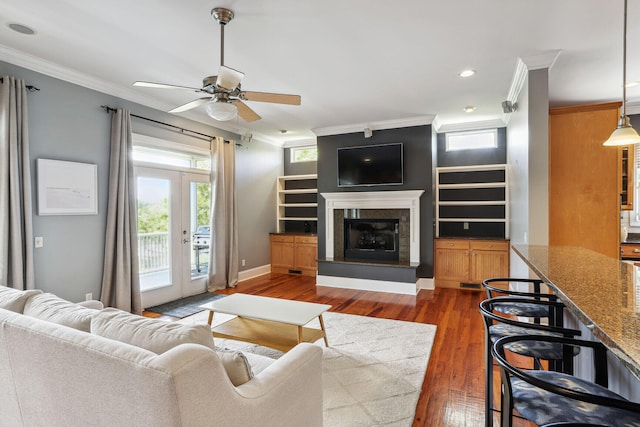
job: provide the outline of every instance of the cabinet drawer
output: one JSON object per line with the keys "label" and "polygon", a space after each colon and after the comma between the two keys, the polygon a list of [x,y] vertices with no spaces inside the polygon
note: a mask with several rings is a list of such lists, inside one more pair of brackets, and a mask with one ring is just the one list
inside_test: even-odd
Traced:
{"label": "cabinet drawer", "polygon": [[271,235],[270,238],[271,238],[271,242],[288,242],[293,243],[294,241],[294,236],[290,235]]}
{"label": "cabinet drawer", "polygon": [[317,236],[295,236],[295,242],[298,243],[310,243],[317,244]]}
{"label": "cabinet drawer", "polygon": [[469,249],[469,240],[461,240],[443,239],[441,240],[436,240],[435,245],[436,249]]}
{"label": "cabinet drawer", "polygon": [[640,258],[640,244],[622,244],[620,247],[621,253],[621,257],[624,258]]}
{"label": "cabinet drawer", "polygon": [[478,240],[476,241],[471,241],[470,244],[472,250],[483,250],[504,251],[509,251],[509,241],[490,241]]}

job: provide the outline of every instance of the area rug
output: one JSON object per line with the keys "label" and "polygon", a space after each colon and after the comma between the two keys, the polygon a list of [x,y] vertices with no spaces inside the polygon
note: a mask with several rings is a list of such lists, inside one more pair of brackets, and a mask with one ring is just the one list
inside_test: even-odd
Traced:
{"label": "area rug", "polygon": [[[413,421],[437,326],[425,324],[327,312],[323,316],[330,347],[326,348],[322,339],[315,342],[324,349],[323,361],[324,427],[384,426],[411,426]],[[215,338],[216,346],[231,348],[277,358],[284,354],[279,351],[243,342]],[[181,323],[207,322],[208,311],[180,320]],[[319,328],[317,320],[307,326]],[[223,321],[229,317],[217,320]]]}
{"label": "area rug", "polygon": [[199,312],[203,310],[198,306],[216,300],[225,296],[226,295],[216,294],[205,292],[205,293],[194,295],[159,305],[147,308],[144,310],[152,312],[179,318],[181,319]]}

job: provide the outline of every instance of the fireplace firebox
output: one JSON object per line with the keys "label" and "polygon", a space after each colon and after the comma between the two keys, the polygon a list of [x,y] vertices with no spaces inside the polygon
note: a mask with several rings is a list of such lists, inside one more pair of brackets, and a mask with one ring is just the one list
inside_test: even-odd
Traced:
{"label": "fireplace firebox", "polygon": [[360,219],[344,218],[344,259],[382,260],[389,261],[399,261],[399,219]]}

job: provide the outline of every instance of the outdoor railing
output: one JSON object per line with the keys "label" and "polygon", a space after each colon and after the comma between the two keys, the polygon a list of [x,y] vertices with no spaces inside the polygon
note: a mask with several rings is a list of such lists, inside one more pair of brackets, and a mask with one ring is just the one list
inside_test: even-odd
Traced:
{"label": "outdoor railing", "polygon": [[169,236],[168,232],[156,232],[154,233],[146,233],[138,234],[138,243],[139,273],[148,273],[170,269],[169,258]]}

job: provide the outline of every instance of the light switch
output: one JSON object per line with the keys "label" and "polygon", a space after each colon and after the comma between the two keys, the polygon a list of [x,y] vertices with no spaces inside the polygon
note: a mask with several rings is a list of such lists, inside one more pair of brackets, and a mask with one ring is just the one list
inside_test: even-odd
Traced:
{"label": "light switch", "polygon": [[35,237],[35,248],[39,248],[43,247],[43,237],[41,236],[37,237]]}

